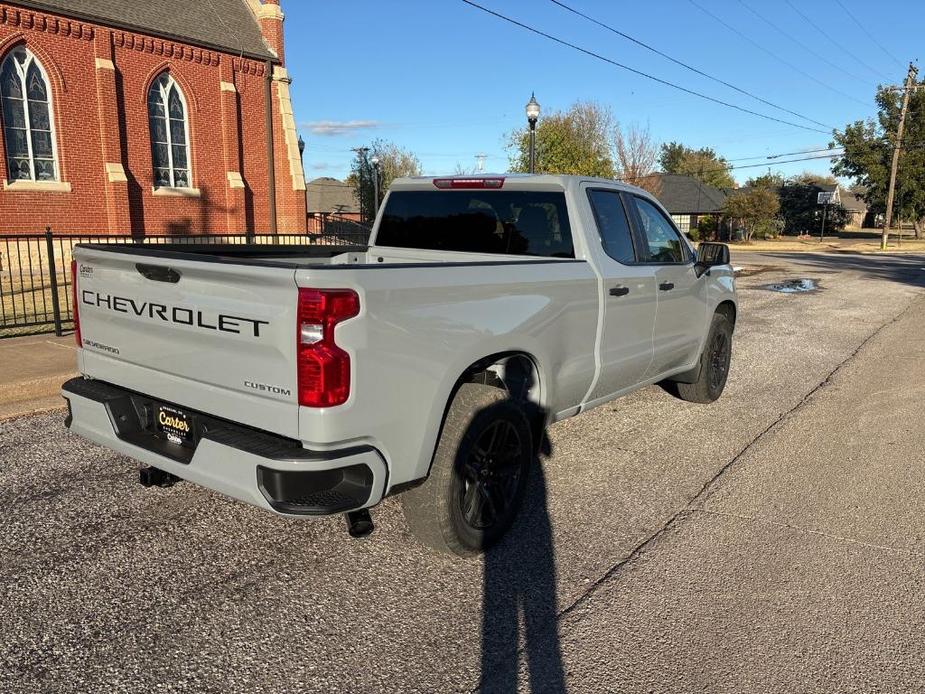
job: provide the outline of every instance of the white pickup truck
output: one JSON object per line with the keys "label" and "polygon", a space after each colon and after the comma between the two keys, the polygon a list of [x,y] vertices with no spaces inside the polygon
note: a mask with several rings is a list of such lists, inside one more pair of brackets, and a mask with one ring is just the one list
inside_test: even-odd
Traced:
{"label": "white pickup truck", "polygon": [[352,535],[372,530],[368,508],[399,492],[410,527],[423,542],[442,551],[471,555],[499,540],[522,504],[527,477],[540,449],[546,426],[649,384],[670,380],[684,400],[710,403],[722,393],[728,372],[736,313],[734,278],[727,246],[703,243],[696,253],[656,200],[644,191],[611,181],[569,176],[538,175],[400,179],[394,183],[384,201],[368,247],[119,244],[78,246],[73,257],[79,376],[63,385],[71,431],[142,462],[142,483],[167,486],[182,478],[276,513],[296,517],[346,512]]}

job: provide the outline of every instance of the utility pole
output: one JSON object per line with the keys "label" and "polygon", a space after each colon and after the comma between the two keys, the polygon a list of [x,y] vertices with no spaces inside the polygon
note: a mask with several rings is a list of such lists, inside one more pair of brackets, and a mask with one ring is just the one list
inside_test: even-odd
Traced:
{"label": "utility pole", "polygon": [[910,63],[905,84],[900,117],[897,129],[891,168],[890,180],[886,204],[885,217],[881,243],[881,250],[887,249],[889,231],[892,221],[896,179],[903,134],[905,117],[907,112],[910,94],[918,71],[914,64]]}
{"label": "utility pole", "polygon": [[827,199],[824,205],[820,235],[820,244],[824,239],[824,231],[826,218],[826,214],[828,205]]}

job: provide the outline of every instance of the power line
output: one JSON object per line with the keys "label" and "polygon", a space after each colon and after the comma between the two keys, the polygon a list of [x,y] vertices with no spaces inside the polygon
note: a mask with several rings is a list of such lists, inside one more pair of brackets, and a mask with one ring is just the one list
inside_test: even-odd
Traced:
{"label": "power line", "polygon": [[620,63],[595,52],[557,37],[480,5],[472,0],[461,0],[466,4],[521,28],[559,44],[573,49],[624,70],[628,71],[645,78],[717,104],[768,120],[781,123],[804,130],[828,134],[828,131],[796,123],[765,114],[725,101],[703,94]]}
{"label": "power line", "polygon": [[817,59],[833,68],[839,72],[844,74],[859,82],[866,83],[870,82],[862,78],[849,72],[842,67],[832,62],[798,39],[765,17],[742,0],[738,0],[738,3],[752,14],[792,42],[801,47]]}
{"label": "power line", "polygon": [[812,154],[820,152],[833,152],[837,149],[844,149],[841,147],[821,147],[816,149],[806,149],[797,151],[775,154],[767,154],[750,157],[743,157],[731,159],[726,159],[727,162],[744,161],[759,159],[773,160],[781,157],[807,154]]}
{"label": "power line", "polygon": [[[698,175],[708,173],[718,173],[744,169],[759,168],[765,168],[771,165],[775,166],[780,165],[814,160],[833,159],[843,156],[845,152],[834,152],[830,154],[816,155],[779,161],[751,164],[722,167],[698,171]],[[898,148],[903,151],[921,149],[925,148],[925,143],[918,143],[920,144],[909,145]],[[636,179],[664,175],[663,173],[658,172],[646,175],[615,179],[616,180],[627,180],[627,178]],[[787,156],[785,155],[775,155],[778,156]],[[840,147],[838,149],[844,149]]]}
{"label": "power line", "polygon": [[[728,172],[734,170],[757,168],[765,168],[769,166],[766,162],[761,163],[735,166],[719,167],[712,169],[706,169],[698,171],[696,175],[700,176],[704,174]],[[774,164],[783,164],[796,163],[806,161],[836,158],[842,154],[830,154],[828,155],[820,155],[793,159],[777,162]],[[612,180],[622,181],[635,180],[666,175],[662,172],[655,172],[650,174],[635,176],[617,178]]]}
{"label": "power line", "polygon": [[867,109],[871,105],[838,89],[819,79],[779,56],[774,52],[743,33],[704,7],[694,0],[688,0],[688,2],[715,21],[771,57],[795,72],[800,74],[830,91],[862,105]]}
{"label": "power line", "polygon": [[868,31],[866,27],[856,18],[840,0],[834,0],[845,13],[862,31],[865,35],[889,57],[899,64],[904,65],[902,61],[895,57],[886,47],[882,45],[872,33]]}
{"label": "power line", "polygon": [[838,49],[855,60],[859,64],[871,72],[881,77],[885,76],[874,68],[862,60],[848,49],[835,40],[832,36],[805,14],[790,0],[785,0],[788,6],[811,26],[829,41],[833,45]]}
{"label": "power line", "polygon": [[[800,158],[778,161],[773,162],[775,165],[779,165],[807,161],[825,159],[830,159],[842,156],[842,153],[833,153],[835,154],[817,155]],[[764,168],[769,165],[765,162],[761,163],[735,166],[729,168],[735,170],[753,168],[759,167]]]}
{"label": "power line", "polygon": [[843,149],[843,147],[826,147],[812,150],[805,150],[772,155],[768,155],[766,159],[775,159],[786,156],[792,156],[800,154],[808,154],[833,151],[836,149]]}
{"label": "power line", "polygon": [[624,38],[662,57],[695,73],[752,98],[771,107],[798,117],[807,121],[826,128],[832,128],[828,124],[820,122],[802,114],[778,105],[742,88],[736,86],[722,79],[709,74],[667,54],[662,51],[611,26],[573,8],[558,0],[549,0],[553,3],[564,9]]}

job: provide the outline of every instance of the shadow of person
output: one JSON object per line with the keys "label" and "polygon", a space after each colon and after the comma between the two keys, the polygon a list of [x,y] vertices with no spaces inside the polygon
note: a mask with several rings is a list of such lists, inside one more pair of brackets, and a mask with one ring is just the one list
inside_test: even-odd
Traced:
{"label": "shadow of person", "polygon": [[[551,526],[547,510],[545,477],[538,454],[534,460],[520,517],[503,540],[485,554],[480,691],[486,692],[517,692],[521,645],[528,668],[531,692],[565,692],[565,680],[557,624],[556,574]],[[552,450],[544,434],[541,454],[548,455]]]}

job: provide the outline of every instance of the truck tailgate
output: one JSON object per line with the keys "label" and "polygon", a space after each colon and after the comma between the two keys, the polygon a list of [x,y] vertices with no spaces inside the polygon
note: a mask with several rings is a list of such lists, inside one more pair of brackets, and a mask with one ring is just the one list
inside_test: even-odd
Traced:
{"label": "truck tailgate", "polygon": [[80,362],[82,374],[187,408],[290,437],[298,436],[298,410],[295,367],[297,290],[292,269],[256,264],[239,264],[204,255],[204,260],[178,259],[167,254],[161,257],[150,247],[137,254],[128,249],[116,252],[82,247],[75,250],[77,266],[77,295],[82,343]]}

